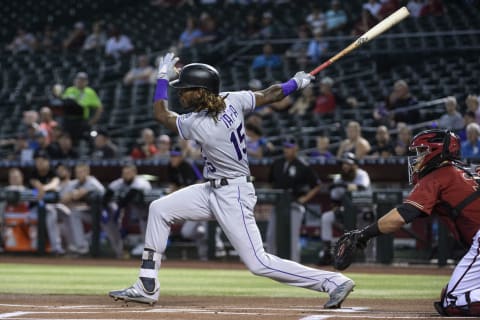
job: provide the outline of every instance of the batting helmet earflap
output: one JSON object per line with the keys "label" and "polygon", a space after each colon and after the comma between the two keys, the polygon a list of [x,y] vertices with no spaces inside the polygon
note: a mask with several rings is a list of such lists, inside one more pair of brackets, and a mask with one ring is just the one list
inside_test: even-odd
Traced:
{"label": "batting helmet earflap", "polygon": [[220,77],[218,71],[213,67],[209,65],[201,63],[192,63],[183,67],[181,71],[178,79],[170,82],[170,86],[180,89],[191,88],[204,88],[215,94],[219,94],[220,88]]}

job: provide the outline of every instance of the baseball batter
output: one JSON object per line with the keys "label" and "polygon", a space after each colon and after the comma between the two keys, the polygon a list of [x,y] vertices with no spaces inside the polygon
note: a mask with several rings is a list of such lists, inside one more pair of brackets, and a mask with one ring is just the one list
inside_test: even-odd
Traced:
{"label": "baseball batter", "polygon": [[122,290],[112,291],[108,294],[115,299],[153,304],[158,301],[160,285],[158,279],[161,257],[165,250],[171,224],[176,221],[216,219],[243,262],[253,274],[266,277],[290,285],[328,293],[329,299],[323,308],[338,308],[352,290],[355,284],[352,280],[339,273],[313,269],[288,260],[281,259],[264,251],[262,239],[254,217],[254,208],[256,201],[255,190],[251,180],[245,144],[244,114],[252,111],[255,107],[278,101],[290,94],[307,86],[314,77],[304,72],[299,72],[290,80],[282,84],[277,84],[260,91],[219,92],[220,77],[216,69],[208,65],[196,63],[187,65],[181,71],[178,79],[170,82],[171,87],[179,88],[180,104],[194,111],[180,116],[167,108],[167,88],[170,80],[178,76],[174,66],[178,59],[171,52],[160,59],[157,86],[154,101],[154,110],[155,118],[169,129],[179,134],[181,138],[195,140],[201,145],[204,159],[204,177],[209,181],[186,187],[157,200],[150,204],[144,251],[138,280],[130,287]]}
{"label": "baseball batter", "polygon": [[416,156],[409,157],[409,171],[411,182],[416,183],[412,191],[402,204],[392,210],[376,222],[362,230],[355,230],[343,236],[337,245],[335,254],[336,266],[343,270],[348,266],[350,259],[344,252],[355,252],[348,249],[346,244],[350,241],[358,248],[364,247],[368,239],[382,234],[391,233],[399,229],[405,224],[419,217],[436,213],[456,237],[469,249],[457,265],[449,282],[442,292],[441,301],[433,303],[435,308],[442,316],[480,316],[480,182],[480,178],[463,168],[462,164],[457,160],[460,154],[460,139],[455,134],[444,130],[435,129],[422,132],[415,136],[410,145],[410,150],[416,152]]}

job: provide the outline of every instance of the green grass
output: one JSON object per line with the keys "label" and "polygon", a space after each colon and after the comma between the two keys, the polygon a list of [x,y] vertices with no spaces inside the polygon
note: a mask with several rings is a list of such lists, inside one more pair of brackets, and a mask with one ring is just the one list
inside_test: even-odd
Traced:
{"label": "green grass", "polygon": [[[138,275],[138,268],[59,265],[0,264],[0,293],[37,294],[69,294],[92,295],[105,295],[109,290],[122,288],[131,285]],[[245,270],[195,269],[163,268],[160,272],[161,290],[161,295],[166,296],[178,295],[215,296],[252,296],[275,297],[318,297],[318,292],[283,285],[269,279],[254,276]],[[448,281],[449,276],[371,274],[357,273],[344,273],[355,280],[357,284],[353,297],[361,298],[408,299],[433,299],[438,297],[441,289]]]}

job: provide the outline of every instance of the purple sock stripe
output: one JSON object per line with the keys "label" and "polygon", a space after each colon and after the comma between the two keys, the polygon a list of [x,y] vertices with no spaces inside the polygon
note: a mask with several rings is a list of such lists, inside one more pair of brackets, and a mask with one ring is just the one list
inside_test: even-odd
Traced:
{"label": "purple sock stripe", "polygon": [[298,87],[296,81],[293,79],[288,80],[288,81],[281,84],[283,94],[286,96],[287,96],[296,91]]}
{"label": "purple sock stripe", "polygon": [[167,91],[168,85],[168,80],[164,79],[158,79],[157,82],[156,90],[155,91],[154,102],[162,99],[163,100],[168,100],[168,89]]}

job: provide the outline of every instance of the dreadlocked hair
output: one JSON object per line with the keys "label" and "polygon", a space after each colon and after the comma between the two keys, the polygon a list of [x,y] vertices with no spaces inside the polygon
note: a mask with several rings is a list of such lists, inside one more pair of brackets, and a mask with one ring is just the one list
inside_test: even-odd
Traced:
{"label": "dreadlocked hair", "polygon": [[195,113],[203,110],[207,110],[207,115],[212,117],[216,121],[218,121],[218,115],[225,110],[226,105],[224,101],[228,95],[222,97],[211,92],[203,88],[199,88],[200,92],[200,96],[196,102],[196,104],[199,106],[195,108]]}

